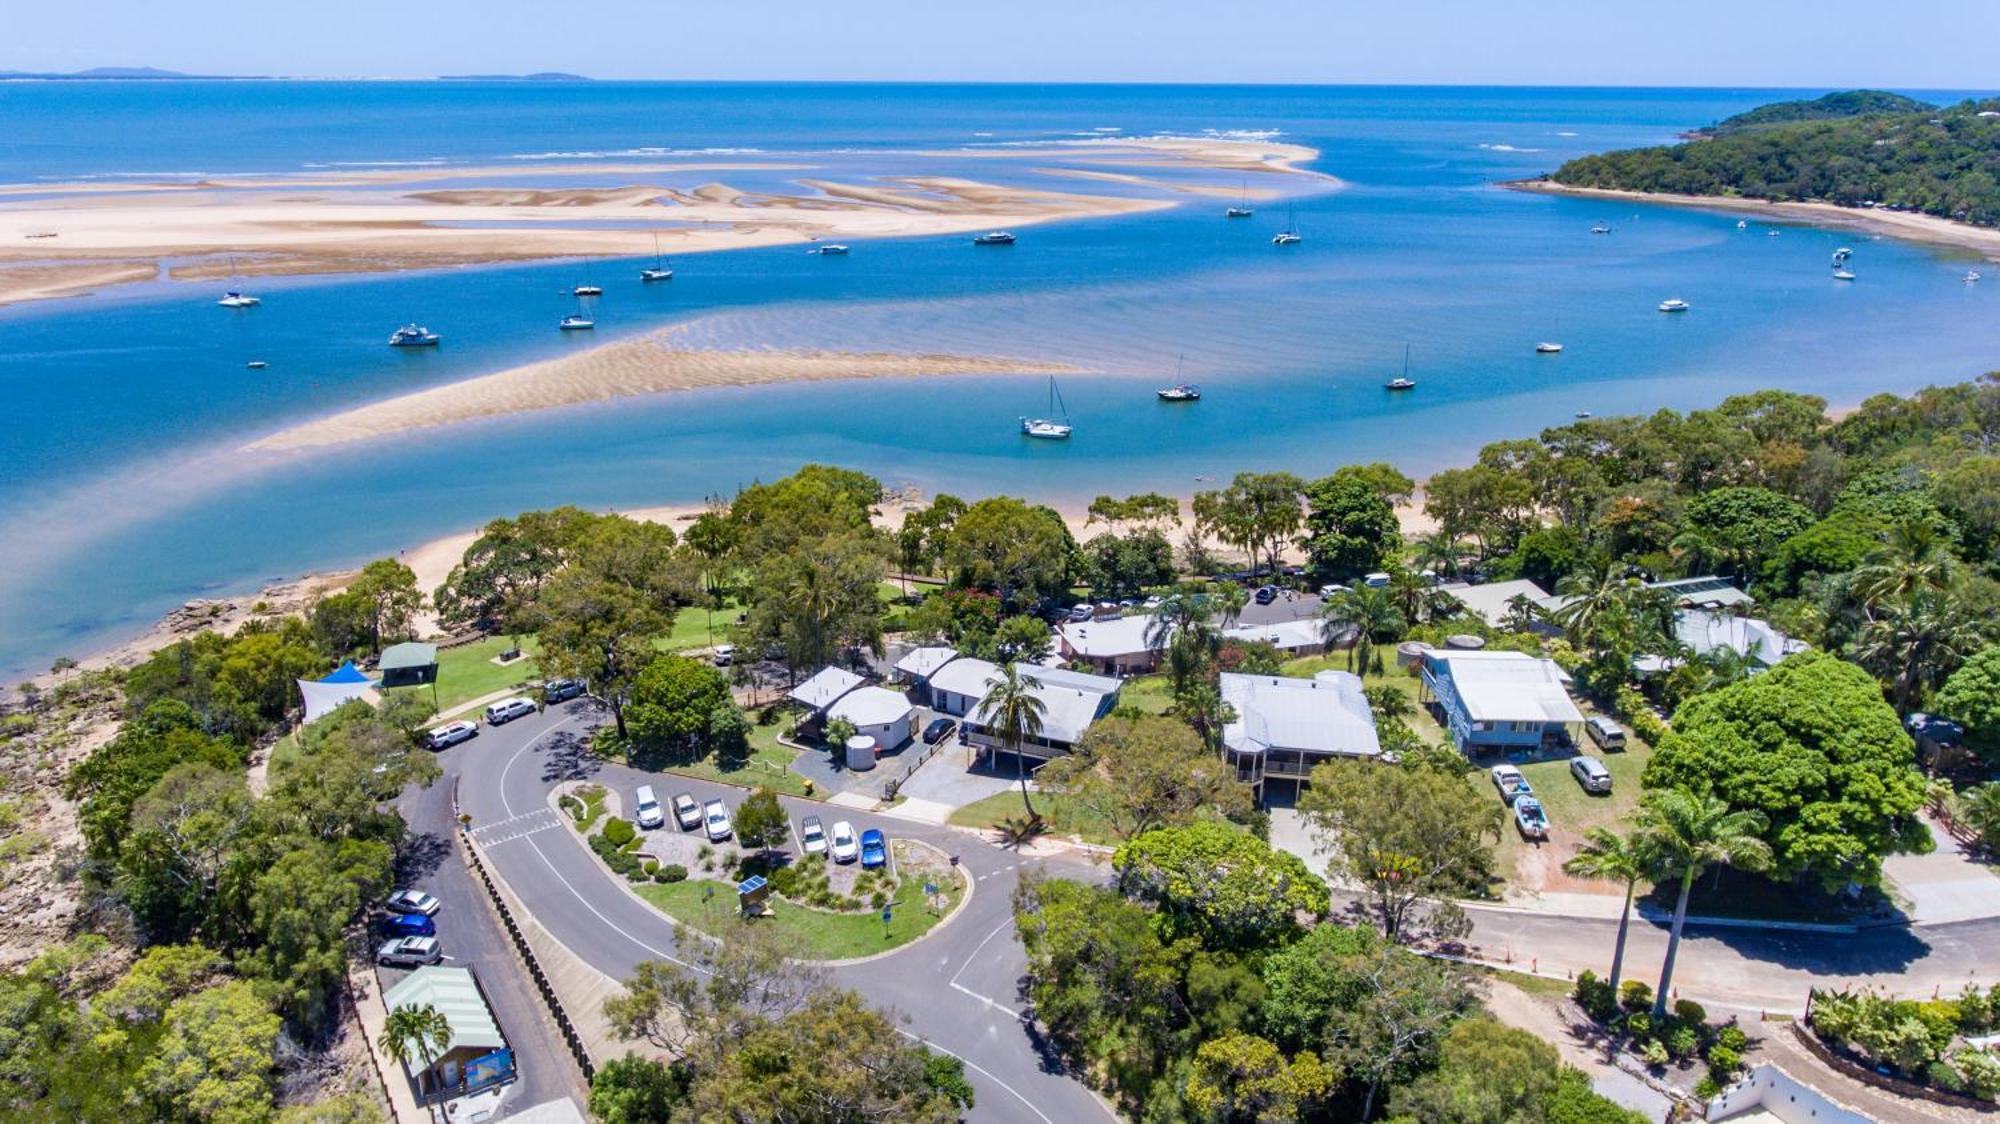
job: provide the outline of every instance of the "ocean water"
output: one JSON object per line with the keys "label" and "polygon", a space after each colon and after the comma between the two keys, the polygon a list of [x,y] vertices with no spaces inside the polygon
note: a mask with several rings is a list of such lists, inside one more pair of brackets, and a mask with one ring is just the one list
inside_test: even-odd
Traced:
{"label": "ocean water", "polygon": [[[170,82],[0,84],[0,183],[379,168],[512,167],[536,184],[538,166],[690,159],[812,164],[814,170],[689,173],[751,190],[798,191],[792,180],[943,172],[1074,191],[1168,197],[1158,189],[1043,176],[1048,161],[994,161],[976,152],[1110,135],[1265,134],[1320,150],[1312,167],[1344,182],[1288,177],[1250,220],[1223,220],[1224,199],[1182,195],[1173,210],[1027,227],[1013,249],[974,250],[963,236],[859,242],[847,258],[814,258],[793,247],[681,256],[670,285],[640,286],[635,262],[553,263],[395,275],[259,281],[263,307],[236,315],[216,308],[211,287],[160,283],[0,310],[0,574],[0,675],[114,642],[190,596],[246,591],[269,579],[376,557],[494,516],[560,502],[622,507],[701,499],[820,460],[863,468],[894,484],[1078,504],[1099,493],[1153,488],[1182,496],[1242,469],[1287,468],[1308,476],[1354,460],[1389,459],[1417,473],[1468,460],[1481,443],[1596,414],[1693,407],[1765,385],[1807,390],[1840,404],[2000,368],[2000,285],[1963,285],[1964,258],[1860,235],[1793,226],[1737,231],[1734,216],[1523,194],[1493,187],[1589,151],[1655,141],[1794,91],[1348,88]],[[303,455],[245,456],[238,445],[297,420],[673,324],[694,344],[942,351],[1062,360],[1086,371],[1060,380],[1076,436],[1064,444],[1021,439],[1014,419],[1046,407],[1041,378],[966,377],[713,390],[492,420]],[[556,334],[568,286],[586,278],[605,285],[594,340]],[[434,353],[383,348],[388,329],[416,318],[447,334]],[[1151,393],[1179,373],[1206,390],[1197,406],[1160,405]],[[1826,264],[1835,245],[1853,245],[1858,283],[1832,282]],[[1384,393],[1408,349],[1417,392]],[[1291,214],[1307,239],[1286,249],[1268,242]],[[1680,317],[1654,311],[1670,295],[1695,306]],[[1237,177],[1214,172],[1180,177],[1233,187]],[[1533,353],[1549,337],[1566,344],[1560,357]]]}

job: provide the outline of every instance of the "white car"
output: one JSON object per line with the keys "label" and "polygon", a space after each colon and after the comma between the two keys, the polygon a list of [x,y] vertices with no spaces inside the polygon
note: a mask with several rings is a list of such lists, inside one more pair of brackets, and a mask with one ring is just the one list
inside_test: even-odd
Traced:
{"label": "white car", "polygon": [[461,720],[448,723],[429,730],[426,735],[426,743],[431,749],[440,750],[467,740],[477,735],[478,727],[470,721]]}
{"label": "white car", "polygon": [[1526,795],[1532,795],[1532,786],[1518,768],[1510,764],[1502,764],[1491,767],[1490,776],[1493,784],[1504,803],[1513,804],[1517,798]]}
{"label": "white car", "polygon": [[1318,594],[1323,599],[1330,599],[1340,594],[1351,592],[1350,587],[1337,583],[1330,583],[1319,587]]}
{"label": "white car", "polygon": [[803,818],[799,827],[800,838],[803,850],[807,855],[825,853],[828,848],[828,841],[820,818],[814,814]]}
{"label": "white car", "polygon": [[435,936],[411,936],[391,939],[379,946],[376,955],[377,963],[385,966],[412,967],[438,963],[442,958],[441,946]]}
{"label": "white car", "polygon": [[841,820],[834,825],[830,850],[832,858],[839,863],[847,863],[855,861],[859,858],[859,846],[855,830],[851,824]]}
{"label": "white car", "polygon": [[676,820],[681,830],[685,831],[692,830],[701,825],[703,819],[700,805],[689,793],[683,792],[672,797],[672,806]]}
{"label": "white car", "polygon": [[425,916],[433,916],[438,913],[441,907],[439,900],[429,894],[419,890],[406,888],[394,891],[385,901],[385,906],[389,911],[399,914],[417,914]]}
{"label": "white car", "polygon": [[727,807],[720,799],[707,801],[703,806],[703,812],[705,831],[708,839],[713,842],[719,842],[729,839],[733,833],[733,828]]}
{"label": "white car", "polygon": [[738,649],[734,644],[723,644],[715,647],[712,651],[712,665],[718,667],[728,667],[734,663]]}
{"label": "white car", "polygon": [[650,785],[641,785],[636,789],[634,820],[641,829],[654,829],[664,825],[665,817],[662,809]]}
{"label": "white car", "polygon": [[487,724],[497,726],[517,718],[536,713],[537,708],[533,700],[519,695],[490,705],[485,709],[485,717]]}

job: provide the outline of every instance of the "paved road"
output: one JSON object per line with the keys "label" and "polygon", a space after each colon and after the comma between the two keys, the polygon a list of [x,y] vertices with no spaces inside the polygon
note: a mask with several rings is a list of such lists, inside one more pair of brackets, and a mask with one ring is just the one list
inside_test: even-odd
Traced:
{"label": "paved road", "polygon": [[[932,1047],[963,1058],[978,1095],[974,1119],[1068,1124],[1113,1118],[1092,1092],[1068,1076],[1034,1036],[1017,993],[1026,958],[1011,930],[1011,892],[1021,869],[1035,866],[1076,877],[1100,877],[1094,867],[1072,860],[1031,861],[960,832],[840,809],[840,818],[899,837],[923,839],[961,857],[962,868],[975,880],[971,901],[929,937],[881,959],[834,969],[836,981],[907,1017],[906,1033]],[[678,960],[675,928],[662,913],[633,898],[548,806],[545,794],[559,781],[588,778],[628,794],[636,784],[651,782],[664,795],[681,791],[738,804],[742,790],[677,776],[667,779],[598,760],[583,751],[578,738],[600,716],[586,704],[576,704],[481,732],[480,736],[440,754],[447,775],[440,792],[457,779],[460,804],[488,857],[542,924],[576,954],[613,977],[624,978],[644,959]],[[823,804],[786,799],[791,816],[827,812]]]}
{"label": "paved road", "polygon": [[[397,803],[415,836],[401,884],[417,886],[440,899],[439,932],[449,963],[473,968],[515,1053],[520,1078],[507,1092],[500,1115],[561,1098],[571,1098],[580,1110],[587,1100],[582,1075],[569,1055],[530,980],[521,969],[513,945],[489,907],[486,891],[453,850],[450,781],[448,777],[426,789],[407,791]],[[402,974],[386,969],[383,978],[393,981]]]}

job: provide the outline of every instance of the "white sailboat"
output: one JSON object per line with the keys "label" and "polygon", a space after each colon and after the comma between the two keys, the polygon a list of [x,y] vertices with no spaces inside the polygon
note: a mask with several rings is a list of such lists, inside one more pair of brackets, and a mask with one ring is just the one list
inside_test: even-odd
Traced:
{"label": "white sailboat", "polygon": [[672,269],[665,263],[664,258],[660,251],[658,233],[653,236],[656,254],[656,263],[654,267],[642,269],[641,274],[642,281],[648,283],[671,280],[674,274]]}
{"label": "white sailboat", "polygon": [[[1066,439],[1071,436],[1072,427],[1069,423],[1065,405],[1062,401],[1055,379],[1052,375],[1049,380],[1049,417],[1031,419],[1024,416],[1020,418],[1021,431],[1024,436],[1041,439]],[[1060,416],[1060,422],[1053,419]]]}
{"label": "white sailboat", "polygon": [[1406,344],[1406,349],[1402,375],[1384,382],[1385,389],[1392,391],[1402,391],[1416,388],[1416,382],[1409,377],[1410,353],[1410,345]]}
{"label": "white sailboat", "polygon": [[1252,217],[1254,210],[1247,204],[1247,178],[1243,182],[1242,193],[1238,204],[1230,207],[1225,211],[1225,217],[1232,219]]}
{"label": "white sailboat", "polygon": [[1281,246],[1298,244],[1303,240],[1296,227],[1295,216],[1292,209],[1288,207],[1288,221],[1286,229],[1273,236],[1272,243]]}
{"label": "white sailboat", "polygon": [[1200,386],[1182,381],[1181,374],[1184,363],[1184,355],[1177,360],[1176,383],[1169,387],[1159,389],[1155,392],[1160,400],[1168,402],[1193,402],[1201,399],[1201,391]]}

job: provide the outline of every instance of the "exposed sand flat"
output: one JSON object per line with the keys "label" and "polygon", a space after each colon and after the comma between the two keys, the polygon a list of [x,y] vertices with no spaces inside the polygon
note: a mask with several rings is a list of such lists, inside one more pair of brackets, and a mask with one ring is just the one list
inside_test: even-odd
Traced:
{"label": "exposed sand flat", "polygon": [[429,183],[444,180],[507,178],[626,175],[641,176],[741,170],[771,171],[812,170],[813,164],[732,160],[713,162],[643,163],[523,163],[489,166],[446,166],[376,171],[348,169],[267,175],[161,179],[136,177],[97,180],[0,185],[0,196],[54,194],[73,195],[263,189],[298,187],[313,189]]}
{"label": "exposed sand flat", "polygon": [[1509,189],[1562,196],[1609,199],[1695,208],[1875,233],[1912,242],[1973,251],[2000,262],[2000,229],[1974,226],[1934,216],[1904,212],[1846,207],[1828,203],[1770,202],[1755,199],[1573,187],[1542,180],[1527,180],[1502,184]]}
{"label": "exposed sand flat", "polygon": [[613,343],[580,353],[392,398],[305,423],[252,442],[244,450],[265,452],[309,448],[377,438],[409,430],[630,396],[715,387],[826,380],[966,374],[1061,373],[1077,370],[1065,364],[995,357],[940,354],[861,353],[812,350],[693,350],[673,346],[674,328]]}
{"label": "exposed sand flat", "polygon": [[921,155],[1010,159],[1056,160],[1099,165],[1188,166],[1229,171],[1291,173],[1321,176],[1296,165],[1316,157],[1318,152],[1310,147],[1263,140],[1220,138],[1175,138],[1159,137],[1092,140],[1019,147],[997,146],[927,151]]}
{"label": "exposed sand flat", "polygon": [[0,306],[25,301],[86,294],[102,287],[155,278],[158,267],[152,262],[76,262],[11,265],[0,266]]}
{"label": "exposed sand flat", "polygon": [[1039,174],[1051,176],[1127,184],[1207,197],[1234,198],[1241,196],[1262,200],[1276,197],[1279,192],[1263,188],[1252,190],[1213,185],[1179,183],[1159,177],[1072,168],[1036,168]]}

